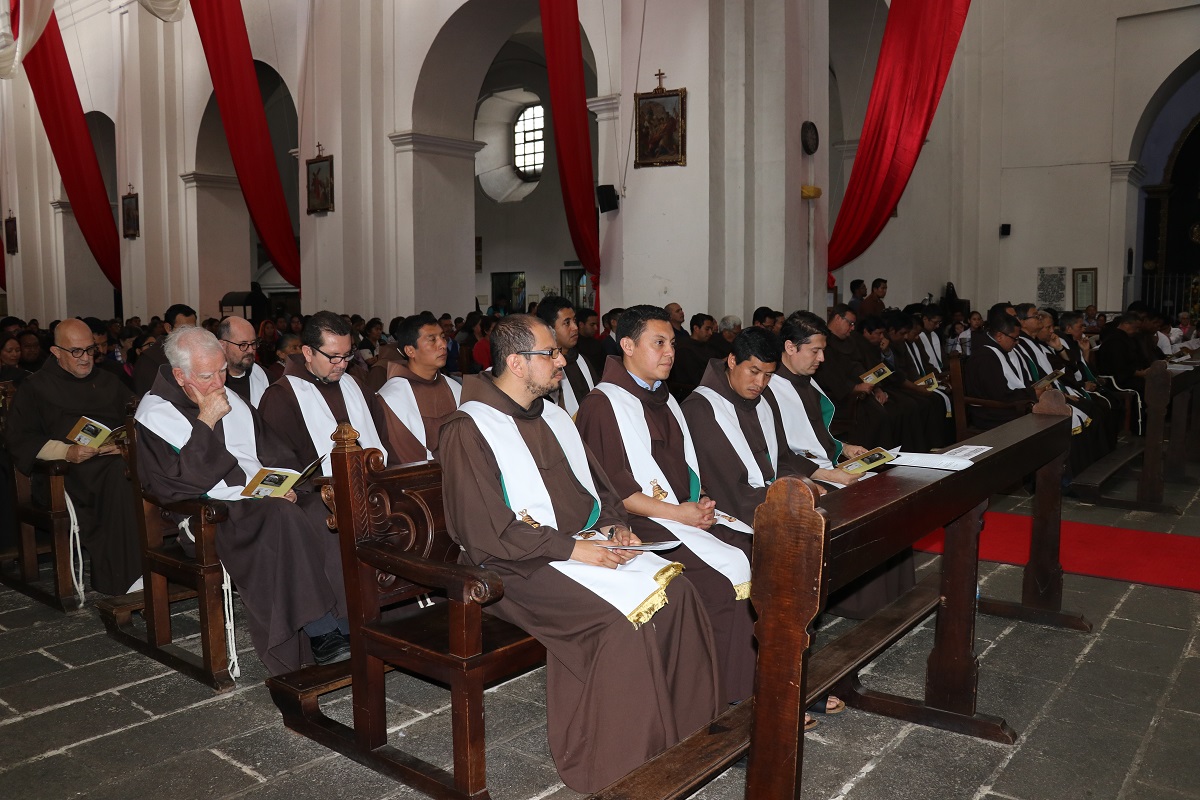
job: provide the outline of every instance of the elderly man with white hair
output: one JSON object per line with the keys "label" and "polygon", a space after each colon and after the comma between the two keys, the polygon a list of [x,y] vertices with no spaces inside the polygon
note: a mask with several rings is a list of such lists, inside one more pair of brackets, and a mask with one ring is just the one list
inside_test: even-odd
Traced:
{"label": "elderly man with white hair", "polygon": [[226,386],[226,354],[217,339],[203,328],[191,327],[173,331],[164,345],[169,364],[161,368],[150,392],[143,398],[136,413],[139,478],[146,490],[166,502],[205,497],[226,501],[230,517],[217,530],[216,551],[240,591],[254,647],[272,675],[296,669],[304,663],[302,631],[308,635],[314,660],[320,665],[348,659],[346,607],[338,540],[325,526],[326,511],[319,496],[303,484],[283,497],[246,497],[241,493],[262,467],[304,470],[293,452],[263,425],[257,411]]}

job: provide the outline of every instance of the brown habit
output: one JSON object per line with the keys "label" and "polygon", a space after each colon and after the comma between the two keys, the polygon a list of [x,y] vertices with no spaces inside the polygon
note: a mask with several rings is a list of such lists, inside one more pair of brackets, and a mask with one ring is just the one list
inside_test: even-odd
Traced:
{"label": "brown habit", "polygon": [[[134,397],[131,391],[107,371],[94,368],[89,376],[81,379],[62,369],[53,357],[23,383],[14,399],[7,423],[7,445],[16,468],[29,475],[39,451],[51,440],[67,442],[67,435],[83,415],[114,429],[124,424],[127,403]],[[81,541],[91,559],[91,584],[96,591],[111,595],[123,594],[142,573],[141,554],[131,485],[126,477],[126,461],[118,455],[104,455],[70,466],[66,478],[66,489],[78,515]]]}
{"label": "brown habit", "polygon": [[[693,437],[705,490],[717,503],[718,508],[749,524],[753,522],[755,509],[765,500],[767,487],[756,488],[750,485],[746,468],[715,417],[713,408],[708,399],[694,393],[681,405]],[[757,464],[768,484],[776,478],[785,475],[809,476],[817,468],[816,464],[788,450],[781,420],[773,397],[768,394],[749,401],[737,395],[729,385],[725,360],[712,359],[700,384],[712,389],[734,405],[741,431],[745,436]],[[768,402],[771,408],[779,448],[777,465],[772,463],[756,409],[759,402]]]}
{"label": "brown habit", "polygon": [[[561,531],[545,526],[535,529],[517,519],[505,502],[496,459],[472,418],[464,412],[454,414],[442,429],[439,456],[445,472],[444,496],[449,532],[464,549],[463,563],[481,564],[501,575],[505,595],[488,610],[535,635],[547,648],[547,700],[550,747],[561,778],[573,791],[590,792],[600,789],[715,717],[719,699],[710,625],[691,584],[681,575],[667,586],[668,604],[637,630],[614,607],[547,564],[569,558],[575,543],[570,534],[586,525],[594,500],[573,476],[562,448],[541,416],[543,400],[535,400],[527,411],[494,386],[490,374],[465,379],[462,401],[478,400],[512,417],[546,484]],[[589,453],[589,460],[602,505],[598,526],[626,523],[619,500]]]}
{"label": "brown habit", "polygon": [[[297,488],[297,504],[280,498],[257,498],[226,502],[230,518],[217,528],[217,553],[237,587],[246,613],[253,645],[272,676],[298,669],[302,664],[301,627],[329,613],[341,620],[347,615],[338,538],[324,524],[328,513],[318,494],[307,491],[311,483]],[[224,419],[212,429],[198,420],[199,408],[184,394],[167,368],[162,370],[150,393],[169,401],[191,423],[192,433],[180,451],[143,426],[138,424],[138,475],[145,489],[167,502],[201,497],[222,480],[229,486],[244,486],[249,478],[225,445]],[[263,425],[257,411],[251,407],[257,455],[262,466],[301,469],[306,465]]]}
{"label": "brown habit", "polygon": [[[258,410],[263,422],[298,458],[303,466],[309,464],[317,458],[317,450],[304,423],[301,410],[290,382],[281,378],[272,384],[263,394]],[[284,377],[294,376],[315,385],[337,422],[350,422],[341,387],[336,383],[321,383],[309,372],[302,355],[297,354],[289,357],[285,366]],[[381,406],[376,396],[360,385],[370,410],[381,443],[388,452],[388,465],[397,464],[387,437],[387,427],[382,417]],[[340,380],[357,380],[347,372]]]}
{"label": "brown habit", "polygon": [[386,430],[389,451],[389,455],[395,463],[409,463],[427,460],[427,450],[436,454],[439,444],[439,432],[442,425],[457,408],[454,395],[446,381],[450,380],[439,372],[432,381],[425,379],[412,372],[407,365],[397,361],[387,364],[388,380],[400,379],[407,380],[410,384],[422,419],[426,444],[422,444],[407,428],[382,397],[377,400]]}
{"label": "brown habit", "polygon": [[[749,602],[736,600],[731,591],[730,581],[684,546],[670,551],[670,558],[684,565],[686,575],[699,591],[714,630],[725,702],[746,699],[753,691],[755,660],[752,613]],[[684,433],[667,404],[669,393],[665,382],[653,391],[640,387],[624,367],[621,360],[614,355],[606,363],[603,381],[621,386],[641,400],[651,440],[652,455],[665,474],[676,498],[689,498],[690,482],[684,455]],[[609,398],[598,389],[587,395],[581,404],[576,421],[585,443],[594,454],[622,500],[642,490],[634,476]],[[675,538],[673,533],[648,517],[630,515],[631,530],[645,541],[662,541]],[[749,536],[715,524],[710,531],[715,537],[742,550],[750,558],[751,542]]]}

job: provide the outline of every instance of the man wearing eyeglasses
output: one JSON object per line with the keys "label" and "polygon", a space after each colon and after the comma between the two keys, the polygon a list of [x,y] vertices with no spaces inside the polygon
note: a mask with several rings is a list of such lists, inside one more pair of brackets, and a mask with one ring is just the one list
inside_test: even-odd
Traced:
{"label": "man wearing eyeglasses", "polygon": [[[834,429],[840,432],[850,431],[856,439],[875,442],[880,446],[891,447],[901,444],[900,429],[904,422],[901,406],[889,404],[890,396],[882,387],[864,382],[861,376],[878,365],[863,363],[861,350],[850,337],[857,324],[857,316],[843,303],[831,309],[828,320],[829,337],[824,355],[825,361],[815,378],[821,389],[835,405]],[[910,442],[909,449],[917,449]]]}
{"label": "man wearing eyeglasses", "polygon": [[66,475],[66,488],[79,520],[81,541],[91,557],[92,588],[104,594],[117,595],[131,591],[143,572],[132,493],[118,446],[108,442],[97,448],[71,442],[67,437],[83,416],[114,430],[124,424],[126,404],[133,398],[132,392],[110,373],[94,368],[99,352],[89,327],[79,319],[66,319],[56,327],[50,357],[38,371],[25,380],[12,405],[7,425],[7,445],[18,469],[30,475],[36,461],[66,460],[72,464]]}
{"label": "man wearing eyeglasses", "polygon": [[[380,449],[391,464],[385,425],[376,395],[366,393],[358,381],[346,372],[355,355],[351,342],[351,324],[332,311],[320,311],[310,317],[301,330],[301,354],[290,356],[282,378],[270,386],[263,395],[259,407],[264,423],[286,442],[305,464],[329,455],[333,445],[331,436],[340,422],[349,422],[359,434],[360,447]],[[322,471],[327,477],[332,474],[329,458],[323,458]]]}
{"label": "man wearing eyeglasses", "polygon": [[216,333],[226,357],[227,366],[226,387],[232,390],[247,403],[255,408],[259,407],[260,401],[270,382],[265,370],[254,362],[259,344],[253,325],[243,318],[230,316],[224,319],[218,326]]}
{"label": "man wearing eyeglasses", "polygon": [[[206,496],[226,503],[229,518],[217,527],[216,545],[221,561],[237,586],[246,613],[251,639],[260,658],[273,676],[302,666],[300,630],[307,634],[315,662],[325,664],[349,659],[348,627],[338,540],[325,526],[326,508],[308,480],[280,497],[245,497],[244,488],[264,467],[303,470],[305,465],[262,425],[257,411],[227,387],[227,349],[203,328],[187,327],[175,331],[162,346],[170,363],[140,402],[136,415],[139,481],[155,496],[168,503]],[[180,546],[190,552],[194,547],[186,529],[180,531]]]}
{"label": "man wearing eyeglasses", "polygon": [[523,627],[546,646],[548,731],[551,751],[562,780],[574,791],[595,792],[710,720],[719,708],[710,627],[687,574],[682,574],[673,549],[660,555],[611,547],[637,544],[620,499],[565,411],[543,399],[562,382],[565,361],[550,328],[536,316],[512,315],[500,320],[491,332],[493,371],[464,381],[462,407],[442,428],[439,455],[444,471],[443,488],[448,531],[465,550],[460,561],[495,571],[504,582],[504,595],[488,611]]}
{"label": "man wearing eyeglasses", "polygon": [[439,321],[430,313],[426,312],[406,318],[394,328],[396,348],[402,353],[404,360],[389,362],[386,367],[388,378],[378,392],[393,457],[399,463],[408,463],[433,459],[438,447],[440,425],[457,409],[461,390],[460,384],[440,373],[448,357],[447,338]]}

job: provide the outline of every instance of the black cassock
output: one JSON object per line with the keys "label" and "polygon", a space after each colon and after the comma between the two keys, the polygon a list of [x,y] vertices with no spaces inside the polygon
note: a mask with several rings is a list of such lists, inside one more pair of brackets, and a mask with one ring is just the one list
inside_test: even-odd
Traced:
{"label": "black cassock", "polygon": [[[9,415],[6,432],[8,450],[17,469],[30,475],[39,452],[51,440],[64,441],[82,415],[115,429],[124,424],[127,403],[134,394],[108,371],[94,368],[86,378],[78,378],[61,368],[56,359],[50,359],[18,389]],[[126,461],[118,455],[103,455],[69,466],[65,486],[75,508],[80,526],[80,538],[91,559],[91,582],[95,590],[108,595],[123,594],[143,572],[132,488],[126,476]],[[35,497],[45,497],[45,486],[34,485]]]}

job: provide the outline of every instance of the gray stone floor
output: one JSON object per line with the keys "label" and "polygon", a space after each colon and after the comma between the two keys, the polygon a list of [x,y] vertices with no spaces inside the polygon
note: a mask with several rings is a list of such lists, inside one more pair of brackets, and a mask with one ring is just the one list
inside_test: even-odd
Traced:
{"label": "gray stone floor", "polygon": [[[825,720],[806,737],[804,797],[1036,800],[1055,798],[1200,799],[1200,594],[1069,575],[1066,605],[1086,612],[1096,629],[1088,635],[980,616],[976,649],[981,665],[979,710],[1005,717],[1021,736],[1015,746],[998,745],[851,710]],[[0,797],[25,799],[226,798],[419,798],[416,793],[286,730],[262,683],[264,672],[243,634],[239,643],[243,673],[236,691],[220,696],[109,640],[92,605],[70,616],[53,612],[8,589],[0,589]],[[495,799],[578,797],[559,782],[546,744],[543,669],[489,690],[487,705],[490,781]],[[391,742],[430,760],[448,762],[448,693],[405,675],[390,676]],[[1139,514],[1064,503],[1066,519],[1200,536],[1200,494],[1194,466],[1189,481],[1168,485],[1168,500],[1188,509],[1182,517]],[[932,624],[927,622],[863,671],[866,685],[920,697],[925,657],[932,641]],[[985,594],[1016,598],[1021,574],[1013,567],[985,563],[980,572]],[[738,764],[696,795],[709,800],[742,797],[745,770]],[[992,508],[1028,514],[1028,497],[997,496]],[[183,607],[174,617],[197,648],[195,609]],[[326,703],[332,714],[348,721],[349,699],[345,692]],[[819,641],[826,641],[850,623],[831,619],[821,630]],[[920,555],[921,571],[936,569],[937,558]],[[1132,474],[1124,477],[1117,491],[1132,492]]]}

